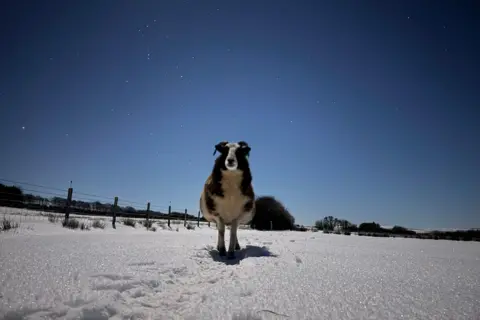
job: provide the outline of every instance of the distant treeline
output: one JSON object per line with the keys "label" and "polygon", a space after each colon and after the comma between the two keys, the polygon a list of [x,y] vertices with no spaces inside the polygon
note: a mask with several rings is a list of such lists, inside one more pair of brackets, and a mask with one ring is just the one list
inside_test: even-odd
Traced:
{"label": "distant treeline", "polygon": [[[0,183],[0,206],[29,209],[39,211],[65,213],[67,205],[67,198],[55,196],[50,198],[43,197],[36,195],[25,193],[18,186],[7,186]],[[113,211],[113,204],[109,203],[103,203],[99,201],[90,202],[72,199],[70,206],[70,213],[86,215],[112,215]],[[141,210],[128,206],[117,206],[116,211],[118,217],[147,217],[147,208]],[[158,219],[185,219],[185,213],[172,211],[171,213],[151,210],[148,213],[150,217]],[[187,220],[197,220],[197,215],[187,214]],[[201,215],[200,221],[206,221]]]}
{"label": "distant treeline", "polygon": [[381,227],[378,223],[372,222],[366,222],[362,223],[358,226],[344,219],[338,219],[332,216],[328,216],[323,219],[315,222],[315,227],[319,230],[323,230],[324,233],[330,233],[350,235],[352,231],[355,232],[360,236],[385,237],[398,237],[423,239],[446,240],[469,241],[480,241],[480,229],[461,230],[453,231],[439,231],[417,232],[401,226],[395,226],[390,229]]}

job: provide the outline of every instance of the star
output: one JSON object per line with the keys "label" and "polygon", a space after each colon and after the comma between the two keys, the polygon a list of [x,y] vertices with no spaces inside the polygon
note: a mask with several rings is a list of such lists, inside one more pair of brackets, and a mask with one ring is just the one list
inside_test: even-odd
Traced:
{"label": "star", "polygon": [[21,130],[25,130],[25,126],[20,127],[23,129]]}

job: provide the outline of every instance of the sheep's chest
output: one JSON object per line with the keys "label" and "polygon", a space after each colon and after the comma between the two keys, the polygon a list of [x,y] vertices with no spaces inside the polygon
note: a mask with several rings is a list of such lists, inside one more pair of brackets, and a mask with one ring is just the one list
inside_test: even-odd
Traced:
{"label": "sheep's chest", "polygon": [[221,182],[223,193],[223,197],[214,196],[214,200],[216,204],[216,210],[222,218],[226,224],[230,224],[234,220],[239,218],[245,214],[244,209],[245,204],[252,199],[243,194],[240,189],[242,179],[242,175],[237,173],[233,173],[227,172],[224,176]]}
{"label": "sheep's chest", "polygon": [[223,197],[216,197],[215,202],[216,200],[216,210],[223,219],[224,223],[229,224],[234,220],[240,218],[244,213],[244,206],[248,199],[240,194],[234,195],[227,194]]}

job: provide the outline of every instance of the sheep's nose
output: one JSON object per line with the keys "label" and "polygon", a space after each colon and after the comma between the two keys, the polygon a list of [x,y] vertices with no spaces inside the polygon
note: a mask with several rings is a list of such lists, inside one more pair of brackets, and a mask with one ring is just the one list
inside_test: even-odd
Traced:
{"label": "sheep's nose", "polygon": [[234,165],[235,161],[236,160],[229,158],[231,159],[227,159],[228,166],[229,165]]}

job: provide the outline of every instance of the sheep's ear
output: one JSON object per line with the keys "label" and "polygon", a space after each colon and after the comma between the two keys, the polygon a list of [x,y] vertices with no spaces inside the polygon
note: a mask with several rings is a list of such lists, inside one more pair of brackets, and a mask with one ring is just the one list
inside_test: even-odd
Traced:
{"label": "sheep's ear", "polygon": [[244,152],[247,158],[249,157],[249,152],[250,154],[251,149],[248,144],[247,142],[243,141],[239,141],[238,143],[240,146],[243,151],[244,149]]}
{"label": "sheep's ear", "polygon": [[221,153],[223,152],[225,147],[228,143],[227,141],[223,141],[219,142],[219,143],[215,145],[215,149],[213,155],[215,155],[217,151]]}
{"label": "sheep's ear", "polygon": [[248,147],[249,147],[248,143],[245,141],[240,141],[239,140],[238,145],[243,148]]}

